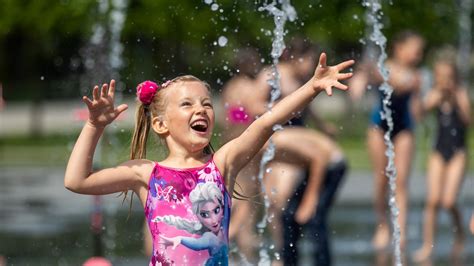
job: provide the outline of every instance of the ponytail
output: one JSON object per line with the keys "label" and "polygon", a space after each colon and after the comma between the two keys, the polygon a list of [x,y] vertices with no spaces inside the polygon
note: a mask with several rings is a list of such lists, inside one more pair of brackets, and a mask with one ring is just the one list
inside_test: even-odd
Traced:
{"label": "ponytail", "polygon": [[[149,108],[149,105],[145,105],[140,102],[138,102],[136,113],[136,118],[134,130],[132,138],[130,154],[130,160],[138,159],[142,159],[146,157],[146,146],[151,125],[151,116]],[[132,207],[133,199],[133,191],[132,191],[128,217],[130,217]],[[122,205],[126,199],[128,194],[128,189],[120,193],[124,195]]]}
{"label": "ponytail", "polygon": [[130,160],[137,159],[142,159],[146,157],[146,146],[151,125],[151,116],[149,106],[139,103],[136,113],[136,118],[134,132],[132,138],[130,154]]}

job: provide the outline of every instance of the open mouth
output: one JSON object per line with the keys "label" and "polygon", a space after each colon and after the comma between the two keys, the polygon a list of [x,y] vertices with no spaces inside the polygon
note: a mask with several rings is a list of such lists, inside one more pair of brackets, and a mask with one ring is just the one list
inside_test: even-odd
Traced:
{"label": "open mouth", "polygon": [[208,126],[208,124],[206,120],[196,120],[191,124],[191,128],[196,131],[202,133],[203,133],[207,132]]}

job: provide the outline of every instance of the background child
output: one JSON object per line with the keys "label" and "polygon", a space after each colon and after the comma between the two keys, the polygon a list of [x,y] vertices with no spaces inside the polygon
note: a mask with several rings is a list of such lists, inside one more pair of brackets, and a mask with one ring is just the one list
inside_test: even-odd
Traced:
{"label": "background child", "polygon": [[[294,125],[276,133],[273,138],[276,156],[268,167],[272,173],[266,173],[265,180],[267,195],[270,199],[269,214],[272,217],[270,227],[276,252],[282,252],[284,263],[298,263],[298,251],[296,247],[303,225],[310,229],[311,241],[315,244],[311,254],[318,265],[329,265],[331,258],[327,220],[330,208],[346,167],[342,151],[333,141],[324,135],[303,127],[302,117],[291,120]],[[237,59],[237,67],[239,71],[224,87],[222,100],[227,115],[223,122],[226,139],[231,139],[244,131],[254,119],[265,112],[269,95],[268,78],[267,71],[263,71],[257,76],[260,66],[259,54],[249,47],[238,52]],[[315,50],[309,41],[297,38],[291,40],[285,59],[279,66],[282,89],[282,98],[298,89],[298,85],[304,84],[303,75],[306,79],[314,67]],[[234,201],[229,237],[235,236],[240,251],[245,255],[249,262],[255,262],[255,237],[253,233],[255,229],[254,213],[258,206],[250,200]],[[262,154],[259,153],[240,173],[237,181],[244,191],[257,195],[259,183],[255,182]],[[304,176],[294,173],[293,169],[306,169],[308,173]],[[250,93],[252,97],[244,97]],[[319,125],[323,122],[318,118]],[[273,261],[274,266],[279,261]],[[293,142],[298,138],[298,143]]]}
{"label": "background child", "polygon": [[[332,87],[344,90],[348,88],[338,81],[350,78],[352,74],[339,72],[354,64],[352,60],[328,67],[326,63],[326,56],[323,52],[312,78],[299,89],[282,100],[269,111],[256,120],[238,137],[229,142],[214,153],[209,145],[214,125],[214,115],[209,86],[204,82],[192,76],[180,76],[160,86],[152,82],[144,82],[137,87],[137,95],[140,101],[138,105],[136,126],[132,142],[131,159],[115,167],[92,172],[92,160],[97,143],[105,128],[109,124],[127,109],[127,105],[114,106],[115,81],[103,85],[100,91],[98,86],[94,86],[92,100],[84,96],[83,100],[88,107],[90,115],[72,151],[65,173],[65,186],[73,192],[85,194],[107,194],[131,190],[137,194],[145,210],[145,214],[153,239],[153,253],[150,264],[181,264],[202,265],[208,261],[217,262],[223,265],[228,265],[228,231],[230,207],[230,196],[227,191],[234,192],[235,176],[261,148],[273,133],[273,125],[284,123],[304,107],[323,90],[332,96]],[[164,216],[179,217],[183,224],[191,221],[202,221],[193,226],[198,231],[203,225],[202,219],[206,219],[207,228],[220,228],[209,232],[224,241],[218,247],[218,252],[209,245],[201,245],[197,250],[186,248],[182,239],[197,238],[195,234],[155,218]],[[224,197],[222,202],[210,210],[199,204],[192,204],[191,193],[200,183],[214,182]],[[158,163],[143,159],[146,155],[146,146],[148,134],[151,129],[163,139],[169,152],[166,158]],[[182,245],[174,244],[171,248],[166,241],[180,236]],[[213,219],[213,214],[222,214],[223,219]]]}
{"label": "background child", "polygon": [[434,148],[430,154],[427,169],[427,196],[424,216],[423,245],[414,255],[414,260],[422,261],[430,257],[434,246],[434,235],[437,217],[437,211],[439,207],[446,209],[451,215],[454,227],[455,237],[452,254],[456,257],[462,253],[464,238],[461,214],[456,203],[457,197],[463,181],[466,167],[467,155],[466,135],[470,117],[470,104],[467,89],[461,87],[459,83],[455,60],[448,58],[439,58],[434,64],[434,87],[428,94],[424,102],[424,109],[428,111],[435,110],[438,125]]}
{"label": "background child", "polygon": [[[391,136],[394,145],[395,157],[395,166],[397,175],[396,192],[396,203],[399,210],[398,220],[400,227],[400,244],[403,252],[405,246],[408,199],[407,183],[414,154],[413,150],[415,143],[414,131],[415,123],[421,112],[420,94],[421,84],[421,75],[418,67],[423,55],[424,41],[422,37],[416,33],[409,31],[404,31],[397,34],[392,41],[392,49],[386,64],[390,74],[388,82],[394,89],[390,99],[390,107],[394,124]],[[376,226],[372,244],[377,251],[387,248],[391,239],[389,222],[387,214],[388,210],[387,198],[388,180],[385,173],[385,167],[387,166],[386,147],[384,140],[384,135],[388,128],[387,122],[381,118],[383,93],[379,92],[378,100],[373,109],[369,128],[367,132],[367,146],[372,165],[375,185],[374,205],[376,216]],[[382,83],[383,79],[374,62],[367,62],[359,67],[350,83],[351,95],[354,100],[360,99],[368,86],[372,84],[378,86]]]}
{"label": "background child", "polygon": [[313,244],[311,252],[313,265],[331,265],[330,229],[328,224],[329,214],[337,193],[347,169],[347,164],[342,151],[338,145],[328,136],[313,130],[302,127],[289,127],[274,134],[273,140],[276,148],[275,163],[286,162],[307,169],[308,173],[302,178],[295,177],[287,181],[285,189],[278,191],[280,198],[285,198],[284,203],[277,203],[282,207],[282,211],[275,214],[275,219],[281,219],[283,240],[282,256],[284,265],[298,265],[299,258],[298,245],[299,240],[307,229],[308,233],[304,237]]}
{"label": "background child", "polygon": [[[283,210],[285,210],[289,199],[296,190],[299,183],[306,183],[309,177],[310,171],[310,164],[307,163],[306,159],[310,158],[314,158],[312,154],[307,155],[305,160],[299,160],[295,163],[283,158],[280,160],[272,160],[266,167],[272,171],[265,173],[264,181],[268,197],[270,202],[269,211],[270,215],[275,217],[271,222],[270,226],[272,239],[275,245],[276,252],[283,253],[283,249],[288,250],[293,250],[286,254],[290,254],[294,249],[283,245],[288,245],[284,239],[285,230],[294,230],[291,228],[284,228],[283,223]],[[289,40],[288,44],[283,53],[277,66],[280,77],[281,93],[280,99],[289,95],[300,87],[311,76],[314,69],[319,48],[308,39],[306,39],[301,36],[294,36]],[[307,107],[302,110],[292,119],[285,125],[285,130],[277,134],[282,135],[286,135],[286,129],[296,127],[305,127],[309,119],[322,132],[333,137],[336,133],[336,127],[320,118],[312,108]],[[266,81],[272,78],[272,74],[270,68],[266,68],[261,71],[258,79],[266,82],[259,82],[257,91],[263,91],[266,97],[254,97],[253,105],[263,107],[267,106],[271,88]],[[313,138],[318,139],[316,132],[308,142],[301,140],[308,145],[314,147]],[[302,151],[297,144],[291,152],[301,155]],[[296,132],[303,132],[307,135],[311,135],[311,130],[302,130]],[[294,204],[298,205],[301,201],[301,197]],[[254,114],[259,116],[262,112]],[[300,159],[303,156],[295,156]],[[317,253],[322,254],[317,249]],[[310,207],[314,210],[315,206]],[[320,179],[325,178],[322,175]],[[318,148],[316,144],[316,152]]]}

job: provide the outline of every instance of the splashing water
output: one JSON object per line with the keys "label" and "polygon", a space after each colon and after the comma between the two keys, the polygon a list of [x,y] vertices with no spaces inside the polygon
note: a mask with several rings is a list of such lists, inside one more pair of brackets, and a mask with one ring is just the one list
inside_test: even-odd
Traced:
{"label": "splashing water", "polygon": [[120,41],[120,37],[126,17],[125,17],[127,5],[128,5],[127,0],[112,0],[112,9],[110,13],[109,23],[110,35],[110,41],[109,50],[110,48],[109,57],[109,63],[112,71],[112,75],[118,75],[118,71],[123,65],[122,55],[123,47],[122,43]]}
{"label": "splashing water", "polygon": [[279,84],[280,78],[277,68],[277,65],[279,61],[279,58],[285,48],[284,38],[285,34],[284,26],[287,20],[294,21],[296,18],[296,12],[295,10],[288,0],[280,0],[279,2],[281,5],[281,10],[276,7],[277,3],[273,2],[258,9],[260,11],[268,11],[274,18],[275,28],[273,31],[273,38],[271,55],[272,59],[272,78],[268,82],[272,89],[271,92],[271,98],[269,104],[269,108],[272,107],[273,103],[279,98],[281,93]]}
{"label": "splashing water", "polygon": [[381,116],[383,120],[386,120],[388,128],[384,135],[384,141],[387,147],[385,154],[388,160],[388,163],[385,169],[386,174],[389,179],[389,203],[393,228],[394,253],[395,257],[395,265],[402,265],[401,260],[400,237],[400,226],[398,222],[399,209],[396,204],[395,194],[396,190],[396,170],[394,162],[395,155],[393,143],[390,138],[394,126],[393,122],[390,99],[394,89],[388,84],[389,72],[384,63],[387,59],[386,48],[387,39],[382,32],[383,24],[379,21],[382,17],[382,6],[379,0],[365,0],[362,5],[370,10],[367,16],[367,22],[371,25],[373,30],[370,35],[370,40],[381,50],[377,61],[377,65],[383,77],[383,82],[379,89],[383,92],[384,96],[382,103],[382,109]]}
{"label": "splashing water", "polygon": [[[271,97],[268,106],[269,110],[273,105],[273,103],[281,96],[280,83],[280,78],[277,66],[280,57],[285,47],[284,40],[285,32],[284,27],[287,20],[294,21],[296,18],[296,12],[289,0],[280,0],[277,2],[281,5],[281,9],[278,8],[275,1],[259,8],[258,11],[268,11],[274,18],[275,28],[273,31],[273,38],[271,55],[272,59],[272,78],[267,81],[271,88]],[[269,144],[262,157],[260,164],[258,177],[264,197],[264,214],[262,220],[257,225],[259,234],[263,234],[268,222],[271,222],[272,216],[268,216],[268,209],[270,205],[268,194],[266,192],[263,181],[264,173],[272,170],[266,167],[269,162],[274,158],[275,150],[275,145],[270,138]],[[258,265],[271,265],[271,260],[267,249],[262,242],[259,254],[260,259]],[[281,125],[275,125],[272,130],[275,131],[283,129]],[[274,257],[278,257],[277,253]]]}

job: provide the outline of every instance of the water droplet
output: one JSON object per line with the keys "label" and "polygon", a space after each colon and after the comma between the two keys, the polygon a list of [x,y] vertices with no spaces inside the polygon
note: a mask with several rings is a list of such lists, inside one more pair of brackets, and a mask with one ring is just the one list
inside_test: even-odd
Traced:
{"label": "water droplet", "polygon": [[204,0],[205,3],[209,5],[212,4],[213,0]]}
{"label": "water droplet", "polygon": [[226,46],[226,45],[228,41],[228,40],[225,36],[221,36],[218,38],[218,42],[219,46],[223,47]]}
{"label": "water droplet", "polygon": [[41,76],[40,79],[41,80],[43,81],[45,78],[44,76]]}
{"label": "water droplet", "polygon": [[211,5],[211,10],[214,11],[218,10],[219,6],[218,4],[214,3]]}

